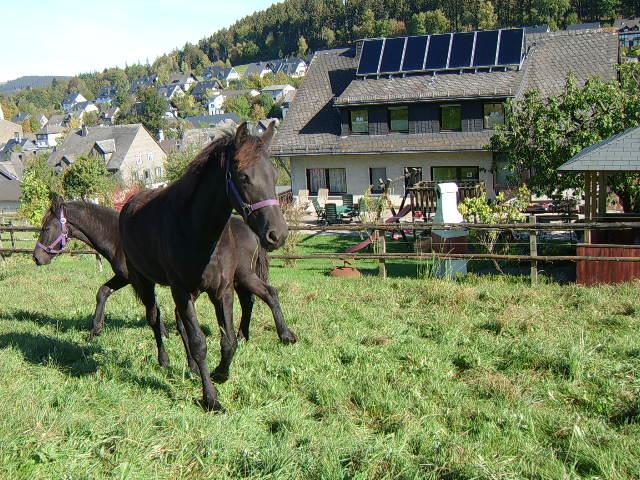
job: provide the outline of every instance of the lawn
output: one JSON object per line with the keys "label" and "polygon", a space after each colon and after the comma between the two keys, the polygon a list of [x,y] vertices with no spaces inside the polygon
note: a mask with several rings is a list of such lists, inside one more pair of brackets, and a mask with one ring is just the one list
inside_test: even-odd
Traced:
{"label": "lawn", "polygon": [[[205,413],[195,402],[201,395],[200,380],[187,371],[183,348],[170,317],[173,309],[168,290],[158,289],[161,308],[170,330],[167,346],[172,363],[165,371],[157,365],[154,338],[130,289],[115,293],[108,302],[104,336],[89,342],[88,333],[97,287],[109,277],[108,268],[100,274],[92,257],[60,257],[47,267],[36,268],[29,258],[13,256],[0,268],[0,402],[5,406],[0,417],[0,478],[360,478],[539,478],[640,478],[640,311],[639,284],[594,288],[546,283],[531,288],[524,278],[471,276],[454,282],[415,277],[416,265],[399,265],[396,278],[335,279],[327,276],[331,261],[299,262],[294,269],[274,262],[271,281],[278,287],[286,319],[301,341],[294,346],[279,345],[269,310],[259,303],[255,309],[251,341],[239,345],[229,381],[218,389],[226,414]],[[209,362],[214,367],[220,355],[212,306],[201,299],[197,310],[209,336]],[[339,251],[353,240],[317,236],[302,245],[315,251]],[[375,262],[364,266],[375,272]]]}

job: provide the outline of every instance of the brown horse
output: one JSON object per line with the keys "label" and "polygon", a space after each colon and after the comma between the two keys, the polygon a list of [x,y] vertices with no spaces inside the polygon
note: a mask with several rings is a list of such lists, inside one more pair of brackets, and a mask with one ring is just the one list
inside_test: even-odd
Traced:
{"label": "brown horse", "polygon": [[[51,207],[45,216],[33,257],[37,265],[47,265],[60,250],[51,247],[55,240],[62,237],[65,227],[68,238],[78,239],[101,254],[111,265],[114,276],[99,288],[96,298],[96,308],[93,320],[92,336],[100,336],[104,326],[104,313],[105,303],[111,294],[130,283],[125,259],[120,245],[119,234],[119,212],[113,209],[81,201],[65,202],[61,197],[57,196],[53,199]],[[231,217],[217,247],[226,254],[216,262],[211,261],[207,267],[207,275],[214,277],[233,277],[235,289],[238,295],[242,309],[242,315],[238,337],[248,340],[250,323],[255,294],[267,303],[272,310],[278,334],[283,343],[292,343],[296,341],[296,337],[286,324],[281,310],[276,289],[268,284],[268,259],[265,249],[260,246],[258,238],[248,226],[238,217]],[[190,368],[195,371],[197,367],[192,358],[188,358]],[[186,348],[188,344],[183,327],[180,331]],[[183,325],[177,321],[179,328]]]}
{"label": "brown horse", "polygon": [[164,347],[155,295],[155,283],[170,286],[180,321],[185,331],[187,355],[193,358],[199,370],[203,386],[203,406],[215,410],[221,409],[206,361],[206,340],[199,325],[193,302],[198,293],[206,291],[215,307],[221,334],[221,359],[213,377],[222,382],[228,378],[230,364],[237,346],[232,317],[233,277],[213,278],[206,269],[214,255],[214,262],[224,257],[225,252],[217,247],[234,207],[243,214],[244,219],[259,238],[261,245],[269,251],[283,246],[288,230],[275,194],[276,171],[269,159],[268,148],[274,134],[273,123],[260,138],[249,134],[247,126],[244,122],[234,132],[224,132],[199,154],[181,178],[164,189],[141,192],[132,197],[123,208],[119,220],[120,234],[130,280],[145,306],[148,321],[153,327],[161,365],[168,365],[168,357]]}

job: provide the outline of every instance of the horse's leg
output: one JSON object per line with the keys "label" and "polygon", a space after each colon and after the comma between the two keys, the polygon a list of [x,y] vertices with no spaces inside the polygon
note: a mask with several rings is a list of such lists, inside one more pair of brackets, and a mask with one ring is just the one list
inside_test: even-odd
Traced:
{"label": "horse's leg", "polygon": [[285,321],[280,305],[278,294],[276,289],[262,280],[256,274],[250,274],[242,278],[242,284],[244,288],[256,295],[260,298],[268,305],[272,312],[276,327],[278,336],[282,342],[287,344],[297,342],[297,337],[293,331],[289,328]]}
{"label": "horse's leg", "polygon": [[239,340],[249,341],[249,330],[253,307],[254,305],[254,295],[245,288],[241,286],[237,286],[236,291],[238,295],[241,306],[242,315],[239,330],[237,336]]}
{"label": "horse's leg", "polygon": [[229,369],[237,347],[237,339],[234,328],[233,321],[233,290],[230,286],[221,290],[220,293],[214,292],[208,292],[210,300],[214,304],[221,337],[220,341],[221,351],[221,357],[220,362],[212,374],[212,378],[219,383],[223,383],[227,381],[229,377]]}
{"label": "horse's leg", "polygon": [[177,328],[182,340],[185,350],[189,367],[192,372],[198,373],[198,368],[197,364],[193,358],[189,345],[189,341],[187,333],[176,306],[175,315]]}
{"label": "horse's leg", "polygon": [[163,367],[169,366],[169,359],[163,343],[163,327],[160,315],[160,310],[157,305],[155,294],[155,285],[147,279],[138,281],[137,290],[138,294],[146,309],[146,317],[147,321],[153,330],[158,351],[158,362]]}
{"label": "horse's leg", "polygon": [[211,380],[208,367],[206,361],[207,348],[206,339],[200,327],[192,299],[189,294],[176,287],[172,287],[172,294],[179,317],[183,324],[188,340],[189,351],[197,365],[201,376],[203,391],[203,407],[209,410],[222,410],[222,407],[218,400],[216,390]]}
{"label": "horse's leg", "polygon": [[127,285],[129,282],[119,275],[116,275],[99,288],[96,298],[96,308],[93,320],[93,327],[91,333],[91,337],[100,336],[103,330],[105,314],[104,313],[105,304],[109,296],[114,292]]}

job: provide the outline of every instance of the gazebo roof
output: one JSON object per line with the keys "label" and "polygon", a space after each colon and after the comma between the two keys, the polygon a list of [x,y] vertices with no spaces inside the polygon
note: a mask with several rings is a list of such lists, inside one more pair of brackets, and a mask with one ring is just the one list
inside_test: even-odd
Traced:
{"label": "gazebo roof", "polygon": [[605,172],[640,171],[640,127],[634,127],[584,149],[571,159],[559,167],[559,171],[596,171]]}

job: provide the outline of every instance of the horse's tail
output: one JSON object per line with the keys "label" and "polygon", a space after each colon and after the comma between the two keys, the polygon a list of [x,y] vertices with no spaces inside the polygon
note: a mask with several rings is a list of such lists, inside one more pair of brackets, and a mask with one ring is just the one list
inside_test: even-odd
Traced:
{"label": "horse's tail", "polygon": [[258,247],[256,264],[255,271],[256,274],[263,282],[268,283],[269,277],[269,259],[266,251],[260,244]]}

